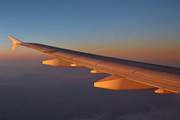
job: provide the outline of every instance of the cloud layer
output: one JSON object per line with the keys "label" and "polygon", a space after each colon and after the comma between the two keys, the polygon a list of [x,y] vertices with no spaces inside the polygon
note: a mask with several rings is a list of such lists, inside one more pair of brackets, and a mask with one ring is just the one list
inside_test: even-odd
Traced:
{"label": "cloud layer", "polygon": [[[129,91],[114,91],[96,88],[93,87],[93,82],[102,79],[108,75],[92,74],[89,73],[90,69],[86,68],[66,68],[46,66],[40,66],[42,67],[23,68],[1,67],[0,72],[5,71],[4,74],[0,74],[0,87],[1,89],[0,94],[1,98],[0,101],[1,107],[1,111],[0,118],[8,120],[13,119],[24,119],[28,120],[32,119],[37,120],[41,119],[46,120],[52,119],[71,120],[137,120],[135,119],[142,120],[146,119],[149,120],[164,120],[179,119],[179,108],[180,104],[179,100],[180,98],[178,94],[166,95],[155,94],[153,90]],[[17,75],[8,76],[5,72]]]}

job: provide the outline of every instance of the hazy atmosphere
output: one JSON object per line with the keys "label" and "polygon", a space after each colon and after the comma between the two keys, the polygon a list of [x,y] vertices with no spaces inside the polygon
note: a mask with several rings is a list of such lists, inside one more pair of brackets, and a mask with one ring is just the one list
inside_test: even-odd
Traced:
{"label": "hazy atmosphere", "polygon": [[178,0],[86,0],[18,0],[0,0],[0,119],[5,120],[51,120],[142,120],[180,120],[180,98],[179,94],[157,94],[152,90],[120,91],[107,90],[93,87],[93,83],[110,75],[107,74],[91,74],[89,68],[73,68],[57,67],[42,65],[42,61],[52,57],[24,47],[19,47],[16,51],[12,51],[12,41],[6,36],[10,35],[24,42],[40,43],[53,46],[85,52],[126,59],[176,67],[180,67],[180,41],[180,37],[179,33],[180,27],[180,1]]}

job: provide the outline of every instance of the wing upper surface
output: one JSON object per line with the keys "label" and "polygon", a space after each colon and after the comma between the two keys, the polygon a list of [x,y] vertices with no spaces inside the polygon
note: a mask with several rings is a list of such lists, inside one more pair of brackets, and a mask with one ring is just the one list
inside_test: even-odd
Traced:
{"label": "wing upper surface", "polygon": [[[45,45],[34,43],[25,43],[21,42],[17,44],[20,45],[33,49],[34,49],[47,54],[48,54],[55,57],[53,58],[55,59],[44,62],[45,63],[51,65],[57,66],[61,66],[65,65],[71,67],[81,67],[83,66],[91,68],[95,70],[95,71],[91,73],[108,73],[113,75],[111,76],[117,76],[115,77],[109,77],[108,79],[104,80],[99,80],[101,81],[94,83],[97,88],[98,86],[103,88],[110,89],[114,87],[112,86],[116,86],[116,90],[128,90],[143,89],[160,88],[155,92],[160,93],[179,93],[180,91],[180,68],[171,67],[165,66],[146,63],[139,62],[127,60],[114,58],[103,56],[86,53],[71,50],[60,48]],[[14,38],[10,37],[11,40],[16,38]]]}

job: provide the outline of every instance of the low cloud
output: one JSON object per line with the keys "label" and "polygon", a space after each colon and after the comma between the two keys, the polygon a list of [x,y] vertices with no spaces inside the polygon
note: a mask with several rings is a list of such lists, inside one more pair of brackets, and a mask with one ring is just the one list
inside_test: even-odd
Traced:
{"label": "low cloud", "polygon": [[[48,120],[52,119],[69,120],[145,120],[174,120],[179,119],[180,103],[178,94],[164,95],[154,93],[154,90],[126,91],[119,91],[107,90],[93,87],[93,82],[101,79],[108,75],[93,74],[89,73],[90,69],[86,68],[80,68],[76,69],[45,66],[41,67],[31,68],[18,68],[20,69],[12,68],[3,68],[1,69],[4,73],[0,75],[0,87],[1,89],[0,94],[1,98],[0,101],[1,109],[0,114],[0,118],[9,120],[12,119],[39,119]],[[18,75],[9,75],[14,73]]]}

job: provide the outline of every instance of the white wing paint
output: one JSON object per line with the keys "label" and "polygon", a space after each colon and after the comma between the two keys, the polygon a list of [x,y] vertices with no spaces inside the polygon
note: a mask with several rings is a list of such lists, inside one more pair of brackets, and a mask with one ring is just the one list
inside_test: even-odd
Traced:
{"label": "white wing paint", "polygon": [[114,58],[103,56],[86,53],[60,48],[45,45],[34,43],[25,43],[18,40],[10,36],[8,36],[13,42],[13,50],[17,49],[20,46],[22,46],[37,50],[44,53],[51,55],[53,58],[42,62],[43,64],[55,66],[70,67],[86,67],[94,69],[90,72],[93,73],[97,73],[101,74],[104,73],[108,73],[112,75],[110,76],[105,78],[94,83],[95,88],[96,87],[114,90],[131,90],[152,89],[156,89],[155,92],[158,93],[179,93],[180,91],[180,68],[151,64],[121,59]]}

